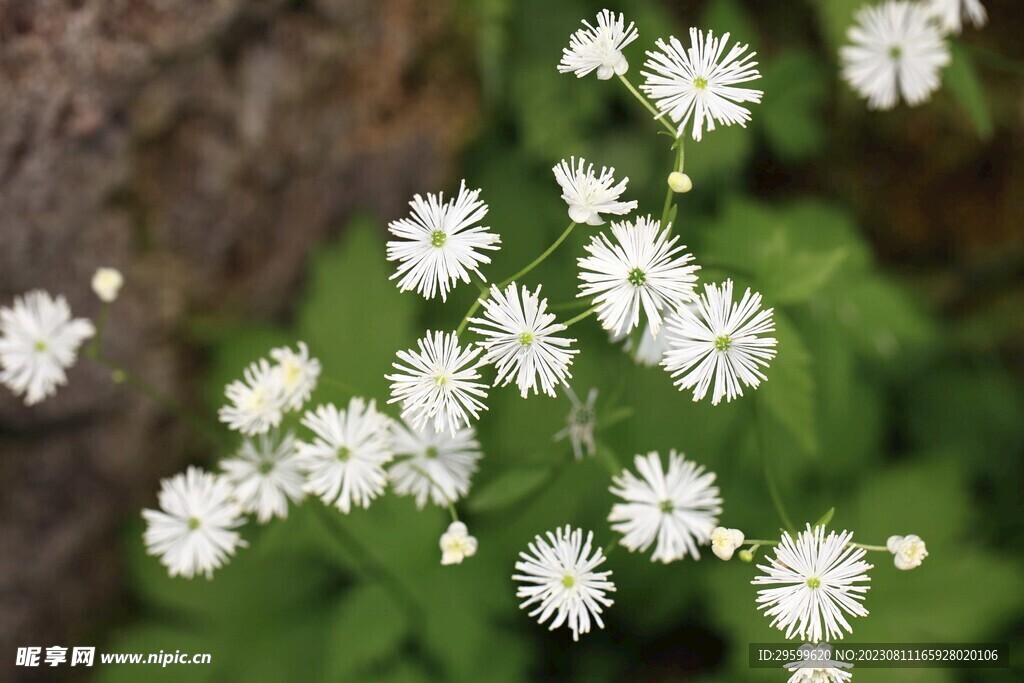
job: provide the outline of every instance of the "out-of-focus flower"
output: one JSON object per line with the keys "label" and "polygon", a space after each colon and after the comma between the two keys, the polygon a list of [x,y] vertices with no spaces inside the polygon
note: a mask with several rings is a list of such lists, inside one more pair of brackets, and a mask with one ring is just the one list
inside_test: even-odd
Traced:
{"label": "out-of-focus flower", "polygon": [[231,404],[220,407],[219,419],[231,429],[248,436],[263,434],[280,425],[285,407],[285,390],[280,369],[263,358],[244,369],[243,380],[237,380],[226,386],[225,393]]}
{"label": "out-of-focus flower", "polygon": [[599,391],[595,387],[589,390],[586,402],[581,402],[569,386],[565,384],[564,389],[572,404],[571,408],[566,417],[566,426],[554,435],[554,440],[559,441],[568,437],[573,448],[575,458],[579,460],[586,456],[590,456],[594,454],[596,447],[594,432],[596,427],[596,415],[595,406]]}
{"label": "out-of-focus flower", "polygon": [[311,358],[307,345],[300,340],[297,344],[298,352],[293,351],[288,347],[274,348],[269,355],[277,363],[281,374],[281,381],[284,393],[285,410],[294,411],[300,410],[316,388],[321,371],[321,363],[315,358]]}
{"label": "out-of-focus flower", "polygon": [[743,544],[745,537],[741,530],[721,527],[717,527],[711,533],[710,538],[713,553],[719,558],[726,561],[730,560],[733,556],[734,552]]}
{"label": "out-of-focus flower", "polygon": [[458,500],[469,492],[472,475],[477,471],[477,463],[482,456],[474,427],[463,427],[453,435],[446,431],[436,432],[429,426],[418,429],[395,420],[392,424],[393,449],[397,459],[388,469],[388,475],[397,495],[414,495],[417,507],[423,508],[428,499],[438,506],[446,506]]}
{"label": "out-of-focus flower", "polygon": [[92,278],[91,285],[94,292],[100,300],[106,303],[111,303],[115,301],[123,284],[123,277],[120,271],[114,268],[102,267],[97,270]]}
{"label": "out-of-focus flower", "polygon": [[890,536],[885,547],[894,555],[894,565],[901,570],[909,570],[918,567],[928,555],[925,542],[919,536],[911,534],[906,536]]}
{"label": "out-of-focus flower", "polygon": [[461,564],[464,559],[475,555],[477,548],[477,539],[469,535],[466,525],[458,520],[450,524],[446,532],[441,536],[439,544],[442,552],[441,565]]}
{"label": "out-of-focus flower", "polygon": [[259,523],[265,524],[274,517],[287,518],[289,502],[296,503],[303,499],[305,477],[297,451],[294,432],[287,432],[282,436],[268,434],[245,438],[237,453],[233,457],[222,460],[220,464],[224,479],[233,487],[233,495],[244,513],[255,514]]}

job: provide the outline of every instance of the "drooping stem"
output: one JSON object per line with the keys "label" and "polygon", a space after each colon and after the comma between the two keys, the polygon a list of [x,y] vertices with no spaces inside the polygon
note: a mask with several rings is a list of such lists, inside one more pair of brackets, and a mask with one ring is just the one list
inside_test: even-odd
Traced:
{"label": "drooping stem", "polygon": [[640,101],[647,110],[654,115],[655,119],[664,126],[669,133],[675,138],[677,133],[670,123],[666,121],[656,107],[649,102],[645,96],[641,93],[635,87],[628,79],[625,75],[619,75],[618,77],[623,83],[632,95],[639,101]]}
{"label": "drooping stem", "polygon": [[773,504],[780,519],[786,528],[791,534],[795,534],[795,528],[786,510],[777,486],[764,445],[762,430],[762,425],[759,414],[756,398],[752,397],[751,401],[753,413],[753,422],[756,443],[762,460],[766,484]]}
{"label": "drooping stem", "polygon": [[103,356],[98,352],[92,356],[92,360],[110,371],[112,380],[116,383],[124,383],[139,391],[179,417],[199,433],[218,446],[225,445],[224,433],[215,425],[211,424],[204,418],[191,411],[167,394],[120,365]]}

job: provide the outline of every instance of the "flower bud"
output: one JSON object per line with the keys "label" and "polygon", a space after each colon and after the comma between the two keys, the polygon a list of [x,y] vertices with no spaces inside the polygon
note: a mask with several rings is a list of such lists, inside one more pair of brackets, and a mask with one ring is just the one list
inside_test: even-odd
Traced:
{"label": "flower bud", "polygon": [[687,193],[692,189],[693,185],[689,176],[676,170],[668,175],[667,183],[675,193]]}
{"label": "flower bud", "polygon": [[753,552],[749,550],[741,550],[738,554],[738,558],[745,563],[751,563],[754,558]]}
{"label": "flower bud", "polygon": [[740,530],[721,527],[717,527],[712,531],[711,538],[711,542],[712,550],[716,556],[723,560],[727,561],[731,559],[735,551],[743,544],[744,539],[744,535]]}
{"label": "flower bud", "polygon": [[892,536],[887,540],[886,547],[894,556],[894,565],[901,570],[909,570],[919,567],[928,553],[925,542],[919,537],[915,535]]}
{"label": "flower bud", "polygon": [[477,549],[477,538],[468,535],[468,529],[464,523],[456,521],[450,524],[446,532],[441,536],[439,544],[442,551],[441,565],[460,564],[464,558],[473,556]]}
{"label": "flower bud", "polygon": [[123,276],[117,269],[111,268],[99,268],[95,273],[92,279],[92,289],[101,301],[108,303],[115,301],[123,284]]}

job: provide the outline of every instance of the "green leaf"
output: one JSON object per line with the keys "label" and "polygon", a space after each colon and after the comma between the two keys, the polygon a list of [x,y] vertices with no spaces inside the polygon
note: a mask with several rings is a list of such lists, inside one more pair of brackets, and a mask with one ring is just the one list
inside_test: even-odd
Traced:
{"label": "green leaf", "polygon": [[777,355],[766,372],[767,380],[760,387],[755,398],[763,404],[770,416],[796,439],[802,448],[811,453],[815,453],[818,446],[815,417],[814,394],[814,380],[811,370],[811,358],[797,330],[781,311],[775,310]]}
{"label": "green leaf", "polygon": [[478,513],[498,510],[516,503],[539,490],[555,474],[552,468],[535,467],[533,468],[520,468],[508,470],[500,474],[477,492],[471,495],[468,503],[471,510]]}
{"label": "green leaf", "polygon": [[820,28],[832,49],[833,55],[836,49],[845,42],[847,30],[853,25],[855,12],[866,3],[861,0],[806,0],[815,10]]}
{"label": "green leaf", "polygon": [[824,515],[815,522],[813,526],[827,526],[831,521],[834,515],[835,511],[835,507],[831,507]]}
{"label": "green leaf", "polygon": [[396,658],[408,628],[407,618],[393,596],[388,593],[381,583],[366,583],[347,591],[337,605],[329,627],[328,642],[333,644],[327,659],[328,680],[358,680],[364,671],[377,661]]}
{"label": "green leaf", "polygon": [[765,66],[762,88],[766,94],[758,117],[768,142],[778,156],[784,160],[802,160],[819,153],[825,145],[826,137],[822,110],[828,87],[828,72],[820,58],[806,51],[790,51],[774,59]]}
{"label": "green leaf", "polygon": [[945,82],[947,87],[967,114],[979,138],[986,141],[993,135],[993,120],[989,104],[970,55],[962,45],[952,41],[950,48],[952,60],[945,74]]}

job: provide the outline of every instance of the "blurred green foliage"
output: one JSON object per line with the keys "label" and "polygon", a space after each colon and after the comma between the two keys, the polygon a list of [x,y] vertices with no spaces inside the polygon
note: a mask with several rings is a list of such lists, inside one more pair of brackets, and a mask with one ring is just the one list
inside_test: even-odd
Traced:
{"label": "blurred green foliage", "polygon": [[[779,528],[765,484],[754,426],[764,429],[765,453],[798,526],[836,507],[832,526],[855,530],[859,541],[879,544],[890,534],[919,533],[932,553],[914,572],[898,572],[887,555],[874,553],[868,617],[855,620],[853,642],[1008,640],[1019,650],[1022,595],[1020,507],[1024,393],[992,353],[959,342],[984,333],[986,321],[972,321],[969,335],[934,314],[907,288],[878,268],[850,210],[817,196],[757,197],[749,173],[755,154],[785,166],[826,154],[831,131],[825,111],[837,97],[834,50],[860,1],[807,1],[821,44],[786,42],[761,52],[764,98],[749,129],[720,128],[685,150],[694,191],[680,198],[676,224],[710,280],[728,277],[759,290],[777,313],[779,353],[761,390],[716,408],[676,391],[664,371],[637,366],[590,321],[578,327],[582,351],[573,369],[577,394],[600,388],[599,416],[632,414],[600,429],[600,456],[577,464],[567,443],[552,442],[570,406],[564,399],[522,398],[512,389],[495,390],[478,427],[486,455],[469,500],[460,507],[482,550],[464,565],[441,568],[437,540],[447,523],[444,513],[389,496],[344,518],[328,511],[416,601],[410,606],[325,523],[319,500],[308,500],[285,521],[246,531],[250,546],[210,582],[173,580],[141,549],[139,525],[126,530],[132,582],[145,617],[115,633],[108,651],[211,651],[213,666],[146,671],[147,679],[268,681],[785,680],[782,672],[746,668],[747,643],[781,639],[754,607],[753,566],[708,557],[662,566],[618,548],[608,561],[618,588],[606,627],[574,644],[564,630],[550,634],[517,609],[511,576],[516,555],[535,534],[566,523],[594,530],[600,546],[609,540],[609,469],[627,464],[635,453],[676,448],[716,472],[726,502],[722,522],[762,538]],[[617,83],[559,75],[554,68],[569,33],[602,5],[581,0],[465,0],[477,44],[487,126],[466,155],[464,174],[492,206],[487,220],[503,237],[503,248],[487,274],[501,278],[540,252],[568,222],[549,167],[570,153],[617,168],[645,213],[659,214],[672,154],[656,127]],[[305,339],[327,374],[384,403],[394,350],[409,347],[425,328],[454,327],[476,292],[463,285],[446,307],[401,294],[388,279],[382,222],[367,217],[350,224],[339,242],[315,250],[305,293],[286,328],[241,326],[223,335],[213,350],[208,402],[219,405],[223,385],[273,345]],[[669,2],[611,3],[637,22],[642,38],[627,50],[633,78],[654,38],[684,31],[669,15]],[[582,231],[529,277],[555,303],[572,300]],[[991,133],[991,118],[966,53],[957,50],[948,85],[980,136]],[[736,0],[703,2],[701,22],[759,46],[758,21]],[[856,681],[979,681],[950,670],[859,670]],[[133,667],[107,667],[100,680],[139,680]],[[313,401],[347,401],[345,392],[323,382]],[[1013,680],[1013,672],[996,672],[989,680]]]}

